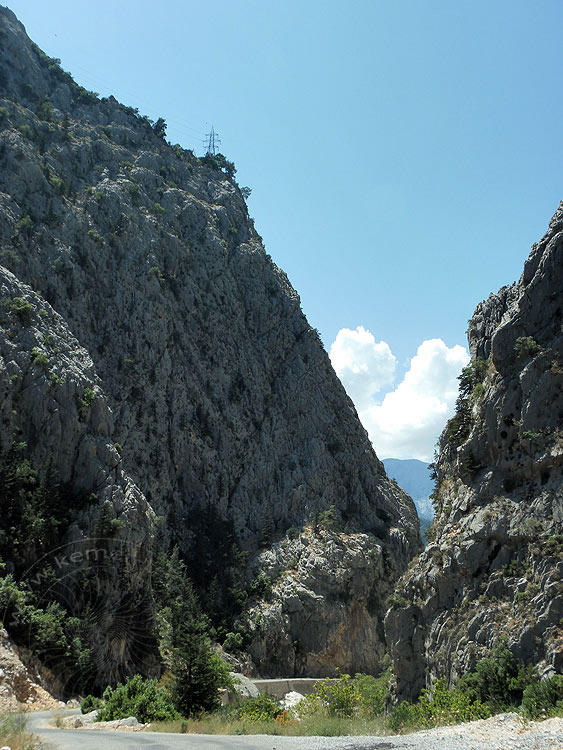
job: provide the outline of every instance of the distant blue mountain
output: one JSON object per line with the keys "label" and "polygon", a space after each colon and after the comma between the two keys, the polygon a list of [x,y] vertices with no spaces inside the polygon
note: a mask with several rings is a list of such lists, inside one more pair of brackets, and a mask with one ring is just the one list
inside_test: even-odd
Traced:
{"label": "distant blue mountain", "polygon": [[430,498],[434,483],[430,476],[429,465],[422,461],[414,459],[400,460],[402,459],[387,458],[382,461],[389,477],[394,479],[412,498],[417,509],[418,514],[421,519],[432,519],[434,512]]}

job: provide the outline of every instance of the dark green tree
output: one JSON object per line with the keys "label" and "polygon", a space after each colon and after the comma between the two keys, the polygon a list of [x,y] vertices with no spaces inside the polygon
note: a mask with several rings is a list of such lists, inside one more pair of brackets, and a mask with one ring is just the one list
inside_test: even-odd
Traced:
{"label": "dark green tree", "polygon": [[198,599],[176,547],[169,557],[160,555],[156,561],[153,587],[158,610],[157,623],[160,649],[162,658],[172,675],[171,691],[177,710],[185,716],[217,708],[219,704],[219,689],[228,685],[230,680],[227,667],[212,650],[209,634],[209,620],[201,611]]}
{"label": "dark green tree", "polygon": [[457,687],[473,700],[479,700],[492,706],[496,710],[502,710],[520,703],[524,689],[528,685],[538,681],[537,674],[532,666],[525,666],[522,661],[517,659],[508,648],[506,644],[506,639],[501,638],[497,641],[492,650],[491,655],[478,661],[474,671],[466,674],[459,681]]}
{"label": "dark green tree", "polygon": [[166,134],[167,125],[164,118],[160,117],[156,121],[152,126],[154,133],[158,136],[164,139]]}

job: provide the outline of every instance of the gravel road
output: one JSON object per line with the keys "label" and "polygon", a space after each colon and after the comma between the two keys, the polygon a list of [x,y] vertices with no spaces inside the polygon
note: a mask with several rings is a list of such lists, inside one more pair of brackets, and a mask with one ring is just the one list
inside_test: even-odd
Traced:
{"label": "gravel road", "polygon": [[383,737],[307,737],[235,736],[173,734],[153,733],[149,731],[133,732],[86,730],[61,730],[47,727],[52,715],[49,711],[30,715],[32,731],[58,750],[144,750],[243,750],[392,750],[406,748],[413,750],[563,750],[563,719],[552,719],[542,722],[525,722],[515,714],[502,714],[492,718],[452,727],[444,727],[401,736]]}

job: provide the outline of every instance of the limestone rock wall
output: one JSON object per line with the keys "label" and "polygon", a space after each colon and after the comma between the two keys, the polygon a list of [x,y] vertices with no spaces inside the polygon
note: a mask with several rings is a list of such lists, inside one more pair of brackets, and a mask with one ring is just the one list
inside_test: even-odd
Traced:
{"label": "limestone rock wall", "polygon": [[253,632],[250,654],[264,676],[287,674],[298,676],[335,676],[338,670],[351,672],[376,673],[386,653],[382,614],[385,610],[385,601],[392,589],[383,582],[396,580],[400,572],[395,549],[399,556],[405,542],[399,529],[391,529],[388,548],[370,534],[337,531],[306,526],[298,536],[286,537],[255,557],[253,564],[255,571],[265,573],[273,582],[272,595],[250,607],[249,618]]}
{"label": "limestone rock wall", "polygon": [[399,584],[393,607],[386,616],[386,627],[399,697],[412,697],[436,678],[444,676],[452,683],[490,649],[496,638],[506,635],[510,649],[521,659],[537,665],[542,673],[563,672],[563,503],[562,480],[563,452],[563,207],[561,203],[541,241],[534,245],[520,280],[478,305],[468,331],[474,376],[467,400],[468,426],[459,433],[451,421],[442,435],[437,466],[437,512],[431,542]]}
{"label": "limestone rock wall", "polygon": [[[84,593],[76,576],[87,556],[95,552],[99,567],[94,598],[104,603],[95,612],[96,620],[106,623],[92,647],[96,655],[102,680],[128,672],[126,641],[122,631],[133,624],[140,615],[146,616],[150,590],[150,573],[155,516],[142,493],[124,470],[121,454],[112,437],[112,415],[91,358],[70,332],[63,320],[43,299],[0,265],[0,418],[2,422],[0,448],[7,453],[13,444],[25,446],[21,457],[30,458],[33,465],[43,472],[49,463],[59,484],[67,485],[77,505],[70,526],[61,528],[58,546],[44,560],[30,560],[29,574],[32,578],[44,575],[47,570],[58,579],[56,586],[73,614],[82,614]],[[136,667],[146,668],[145,659],[150,659],[150,652],[141,653]],[[10,557],[2,561],[9,573],[14,572]],[[47,591],[43,606],[47,605],[49,588],[42,585]],[[136,606],[136,601],[145,603],[145,609]],[[54,565],[51,554],[61,562]],[[2,608],[0,619],[6,619]]]}
{"label": "limestone rock wall", "polygon": [[[345,528],[368,535],[398,574],[421,545],[413,502],[390,483],[316,333],[301,313],[299,297],[285,276],[266,253],[227,160],[201,159],[156,135],[147,119],[112,98],[102,100],[81,88],[30,41],[12,12],[0,7],[0,262],[58,312],[90,357],[112,413],[111,441],[119,444],[123,466],[162,520],[163,536],[188,552],[194,541],[189,518],[210,505],[233,524],[239,542],[253,555],[266,538],[281,539],[289,527],[303,528],[332,505]],[[98,442],[109,433],[106,410],[96,401],[90,414]],[[77,475],[77,463],[54,429],[53,437],[67,453],[66,471]],[[392,589],[393,581],[387,574],[377,580],[381,599]],[[106,465],[118,464],[118,454],[104,447]],[[340,621],[345,623],[353,607],[347,605]],[[242,580],[252,574],[241,569]],[[131,506],[130,524],[137,511]]]}

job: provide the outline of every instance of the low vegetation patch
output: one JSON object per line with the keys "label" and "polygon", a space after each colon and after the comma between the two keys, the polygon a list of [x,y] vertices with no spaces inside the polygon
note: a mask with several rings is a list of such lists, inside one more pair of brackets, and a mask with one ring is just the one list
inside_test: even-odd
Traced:
{"label": "low vegetation patch", "polygon": [[[537,719],[563,715],[563,675],[557,675],[541,683],[535,670],[516,659],[501,639],[495,646],[490,656],[479,661],[474,671],[464,676],[454,689],[448,689],[445,680],[439,680],[429,689],[423,690],[419,700],[413,703],[405,701],[391,708],[390,672],[386,671],[378,677],[362,674],[351,675],[343,674],[336,678],[317,681],[312,692],[293,709],[286,710],[278,700],[266,694],[209,712],[153,723],[150,728],[154,731],[229,735],[260,734],[295,736],[335,736],[395,734],[487,718],[501,711],[520,711],[526,718]],[[134,714],[140,721],[146,721],[148,714],[135,714],[135,706],[122,700],[120,711],[111,713],[112,719]],[[153,696],[159,688],[152,684]],[[120,696],[128,691],[121,686]],[[141,678],[136,678],[138,686],[142,684]],[[103,711],[98,718],[107,718]],[[96,705],[90,701],[86,708]]]}
{"label": "low vegetation patch", "polygon": [[108,687],[103,695],[102,701],[95,705],[95,699],[91,696],[84,700],[89,705],[94,705],[98,710],[97,721],[107,721],[134,716],[142,723],[171,720],[181,717],[175,709],[171,697],[167,691],[159,687],[156,680],[145,680],[140,675],[136,675],[124,684],[119,683],[115,689]]}
{"label": "low vegetation patch", "polygon": [[491,713],[490,707],[478,700],[472,700],[467,694],[460,690],[448,690],[444,680],[440,680],[434,685],[432,690],[423,690],[418,702],[413,704],[406,701],[399,704],[390,714],[387,722],[390,729],[394,732],[406,732],[448,724],[455,724],[489,717]]}
{"label": "low vegetation patch", "polygon": [[380,719],[371,719],[357,718],[347,719],[339,717],[311,716],[301,719],[292,718],[291,714],[287,712],[276,719],[265,721],[250,721],[227,716],[216,713],[188,720],[173,722],[151,724],[151,731],[164,732],[177,732],[195,734],[241,735],[259,734],[279,736],[352,736],[361,735],[380,736],[387,733],[384,721]]}
{"label": "low vegetation patch", "polygon": [[554,675],[554,676],[542,682],[529,684],[523,691],[522,710],[525,716],[532,719],[538,719],[545,718],[549,716],[558,716],[563,717],[563,675]]}
{"label": "low vegetation patch", "polygon": [[0,717],[0,746],[4,747],[8,747],[12,750],[33,750],[39,747],[39,741],[27,731],[28,719],[26,715],[21,713],[8,713]]}

